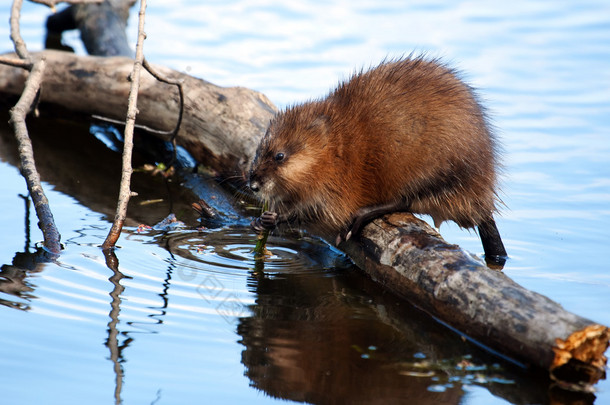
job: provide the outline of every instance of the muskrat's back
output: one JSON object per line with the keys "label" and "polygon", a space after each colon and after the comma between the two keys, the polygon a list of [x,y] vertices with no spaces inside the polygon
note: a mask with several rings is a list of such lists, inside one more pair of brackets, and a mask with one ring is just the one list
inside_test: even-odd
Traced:
{"label": "muskrat's back", "polygon": [[419,58],[408,58],[384,63],[368,71],[357,73],[323,99],[291,107],[274,118],[258,149],[251,171],[251,186],[282,215],[294,215],[327,231],[344,232],[360,214],[374,212],[376,207],[383,207],[383,211],[403,209],[432,216],[437,225],[448,219],[468,228],[493,222],[496,199],[496,174],[497,160],[495,142],[487,124],[484,113],[471,88],[462,82],[453,71],[436,61]]}

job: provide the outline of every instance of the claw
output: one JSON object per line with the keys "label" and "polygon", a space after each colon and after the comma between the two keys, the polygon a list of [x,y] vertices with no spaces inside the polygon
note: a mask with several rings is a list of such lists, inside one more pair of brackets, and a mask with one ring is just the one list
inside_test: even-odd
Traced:
{"label": "claw", "polygon": [[351,239],[353,235],[357,234],[361,229],[363,224],[360,217],[355,217],[350,225],[345,229],[340,232],[337,236],[335,240],[335,246],[338,246],[342,242],[346,242]]}
{"label": "claw", "polygon": [[389,203],[376,206],[365,207],[361,208],[353,214],[351,224],[337,236],[336,241],[337,245],[343,241],[347,241],[352,238],[352,236],[359,234],[363,227],[376,218],[389,213],[402,210],[409,210],[410,205],[408,201],[404,198],[399,201]]}
{"label": "claw", "polygon": [[260,217],[259,218],[255,218],[255,219],[251,221],[250,225],[253,230],[257,233],[261,233],[266,229],[262,226],[261,222]]}
{"label": "claw", "polygon": [[352,237],[353,233],[351,228],[348,228],[348,229],[338,234],[335,240],[335,246],[337,246],[342,242],[347,241]]}

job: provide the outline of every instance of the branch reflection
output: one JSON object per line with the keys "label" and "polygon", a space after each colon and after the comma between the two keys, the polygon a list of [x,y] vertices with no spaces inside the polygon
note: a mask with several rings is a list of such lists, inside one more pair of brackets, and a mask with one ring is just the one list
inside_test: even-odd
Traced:
{"label": "branch reflection", "polygon": [[125,289],[119,282],[126,277],[118,270],[118,260],[114,252],[110,250],[104,251],[107,267],[113,271],[113,275],[108,279],[114,287],[110,293],[111,301],[110,305],[111,309],[109,314],[110,320],[108,324],[108,337],[105,343],[109,350],[115,376],[115,385],[114,398],[117,405],[122,403],[121,394],[124,377],[124,371],[122,365],[124,359],[122,353],[124,349],[128,347],[132,340],[129,336],[119,345],[119,333],[118,329],[121,299],[121,295]]}

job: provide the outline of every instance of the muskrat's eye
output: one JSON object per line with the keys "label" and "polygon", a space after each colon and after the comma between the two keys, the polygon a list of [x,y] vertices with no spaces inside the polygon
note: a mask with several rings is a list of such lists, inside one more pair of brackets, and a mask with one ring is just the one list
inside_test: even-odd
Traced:
{"label": "muskrat's eye", "polygon": [[280,152],[276,154],[274,158],[276,162],[280,162],[284,160],[285,158],[285,154],[281,152]]}

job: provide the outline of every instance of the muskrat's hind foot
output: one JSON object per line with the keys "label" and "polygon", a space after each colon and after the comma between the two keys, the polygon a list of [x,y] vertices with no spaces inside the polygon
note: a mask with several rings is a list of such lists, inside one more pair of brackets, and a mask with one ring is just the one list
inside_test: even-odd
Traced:
{"label": "muskrat's hind foot", "polygon": [[354,214],[352,224],[338,235],[335,242],[337,246],[343,241],[347,241],[354,235],[359,233],[364,226],[373,220],[383,215],[394,212],[408,209],[409,205],[404,199],[397,202],[393,202],[381,205],[365,207],[360,209]]}
{"label": "muskrat's hind foot", "polygon": [[483,246],[485,254],[485,259],[488,265],[491,267],[502,269],[507,259],[507,254],[495,222],[492,217],[481,222],[477,227]]}
{"label": "muskrat's hind foot", "polygon": [[264,211],[261,216],[255,219],[250,223],[251,227],[255,232],[260,233],[266,230],[273,230],[277,225],[278,218],[278,214],[274,212]]}

